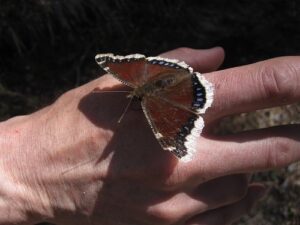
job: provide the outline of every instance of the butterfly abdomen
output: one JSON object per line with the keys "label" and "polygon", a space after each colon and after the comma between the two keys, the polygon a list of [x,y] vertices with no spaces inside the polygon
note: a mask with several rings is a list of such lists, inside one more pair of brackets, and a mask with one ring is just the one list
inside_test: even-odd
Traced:
{"label": "butterfly abdomen", "polygon": [[145,95],[149,96],[154,95],[161,91],[169,87],[174,85],[176,83],[176,79],[172,76],[166,76],[162,79],[154,80],[154,81],[147,83],[146,83],[140,87],[136,88],[133,92],[133,95],[137,97],[138,98],[142,99]]}

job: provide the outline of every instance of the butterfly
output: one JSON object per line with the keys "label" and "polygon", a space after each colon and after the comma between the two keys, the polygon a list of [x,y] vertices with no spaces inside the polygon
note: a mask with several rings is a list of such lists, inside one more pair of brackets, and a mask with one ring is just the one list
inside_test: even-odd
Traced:
{"label": "butterfly", "polygon": [[197,140],[201,133],[204,126],[204,121],[201,116],[213,102],[213,85],[209,82],[198,72],[194,72],[192,67],[188,66],[185,62],[176,60],[159,57],[146,57],[140,54],[134,54],[125,56],[121,56],[110,54],[98,54],[95,58],[96,62],[107,72],[113,75],[114,77],[133,89],[130,96],[140,98],[143,111],[151,127],[156,138],[164,150],[168,150],[180,159],[184,161],[190,161],[197,148]]}

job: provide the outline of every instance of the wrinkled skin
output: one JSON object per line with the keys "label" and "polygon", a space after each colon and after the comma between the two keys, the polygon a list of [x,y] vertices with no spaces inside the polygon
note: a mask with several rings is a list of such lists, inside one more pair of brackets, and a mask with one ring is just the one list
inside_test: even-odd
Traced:
{"label": "wrinkled skin", "polygon": [[215,94],[213,106],[208,109],[204,117],[206,125],[203,135],[199,139],[199,149],[190,163],[179,162],[171,153],[162,150],[154,136],[138,104],[133,104],[126,113],[121,123],[117,122],[127,103],[126,93],[98,91],[103,90],[113,91],[124,90],[124,85],[109,75],[105,75],[89,83],[65,93],[51,105],[31,115],[13,118],[0,124],[0,177],[2,186],[0,188],[0,224],[31,224],[46,221],[61,225],[79,225],[86,224],[109,225],[201,225],[230,224],[252,208],[254,203],[263,196],[266,190],[263,184],[249,184],[249,177],[252,172],[282,167],[300,159],[300,138],[299,125],[285,126],[245,132],[221,137],[214,135],[211,131],[219,119],[228,115],[300,101],[300,57],[282,57],[240,67],[214,72],[222,63],[224,56],[223,49],[196,50],[181,48],[163,54],[161,56],[183,60],[200,72],[215,85]]}

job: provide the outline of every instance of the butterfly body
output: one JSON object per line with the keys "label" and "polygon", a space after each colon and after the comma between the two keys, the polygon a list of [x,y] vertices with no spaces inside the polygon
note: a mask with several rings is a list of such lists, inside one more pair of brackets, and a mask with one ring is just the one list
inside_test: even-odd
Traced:
{"label": "butterfly body", "polygon": [[188,161],[196,150],[198,145],[198,139],[204,126],[204,121],[200,115],[212,104],[213,94],[213,86],[200,74],[196,72],[186,64],[177,60],[167,59],[159,57],[148,57],[138,54],[123,56],[115,56],[111,54],[100,54],[96,56],[97,63],[105,70],[110,73],[116,78],[133,89],[129,96],[138,98],[141,102],[144,113],[153,131],[155,136],[164,150],[170,151],[179,158]]}
{"label": "butterfly body", "polygon": [[151,82],[147,82],[135,88],[134,89],[131,94],[131,96],[137,97],[138,99],[142,100],[144,96],[147,97],[152,96],[159,95],[159,93],[177,84],[178,82],[174,74],[165,74],[163,75],[159,75],[160,79],[154,80]]}

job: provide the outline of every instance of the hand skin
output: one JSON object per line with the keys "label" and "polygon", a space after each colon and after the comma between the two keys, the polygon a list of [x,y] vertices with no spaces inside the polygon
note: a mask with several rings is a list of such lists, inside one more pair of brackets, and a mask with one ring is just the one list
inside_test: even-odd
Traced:
{"label": "hand skin", "polygon": [[207,50],[197,50],[182,48],[162,54],[162,56],[184,60],[196,70],[205,73],[205,77],[215,85],[215,94],[213,106],[208,109],[204,117],[206,124],[205,130],[199,140],[199,149],[189,163],[180,162],[170,153],[161,149],[139,107],[132,106],[123,118],[121,124],[116,124],[127,102],[126,93],[104,92],[100,90],[123,90],[124,86],[110,75],[105,75],[87,84],[63,94],[55,103],[33,114],[13,118],[0,124],[0,225],[15,224],[27,225],[45,221],[61,225],[81,225],[85,224],[110,225],[201,225],[229,224],[251,209],[253,205],[264,193],[266,188],[261,184],[249,184],[249,174],[256,171],[272,169],[285,166],[300,159],[300,125],[292,125],[251,131],[225,136],[216,136],[210,130],[220,118],[228,115],[296,102],[300,100],[300,57],[281,57],[249,65],[214,72],[223,61],[224,53],[220,47]]}

